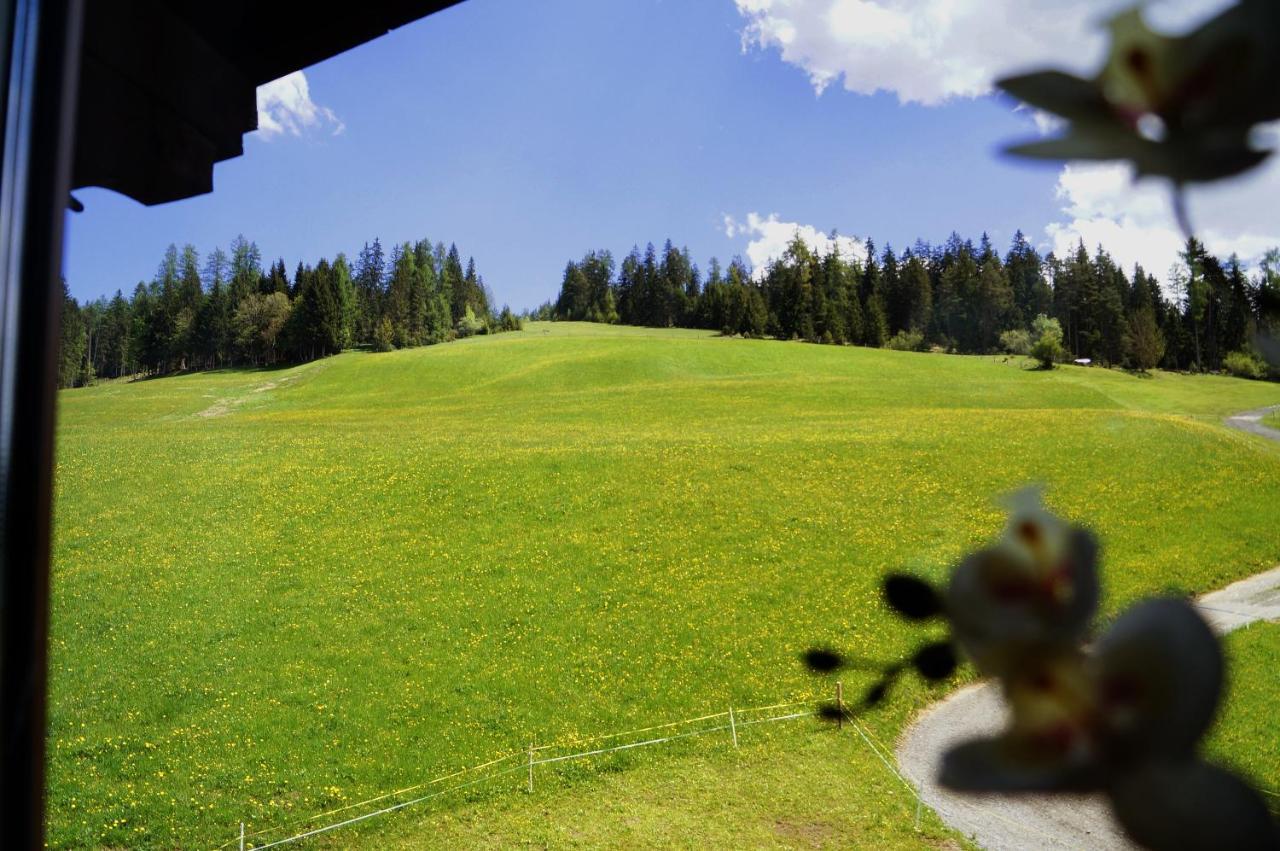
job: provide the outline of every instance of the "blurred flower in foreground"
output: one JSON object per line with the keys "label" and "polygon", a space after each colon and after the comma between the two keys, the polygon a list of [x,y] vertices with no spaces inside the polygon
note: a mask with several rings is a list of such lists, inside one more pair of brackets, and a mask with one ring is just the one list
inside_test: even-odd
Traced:
{"label": "blurred flower in foreground", "polygon": [[1075,652],[1025,665],[1000,680],[1010,711],[1010,726],[999,736],[962,743],[944,756],[940,783],[958,791],[979,792],[1101,791],[1109,797],[1116,818],[1134,840],[1149,848],[1280,848],[1280,836],[1261,797],[1238,777],[1201,759],[1196,748],[1212,723],[1222,692],[1224,664],[1218,640],[1191,604],[1179,599],[1149,599],[1132,607],[1103,635],[1091,653]]}
{"label": "blurred flower in foreground", "polygon": [[1085,636],[1098,604],[1097,547],[1092,535],[1082,528],[1073,528],[1042,508],[1038,489],[1026,489],[1010,498],[1012,511],[1005,532],[994,546],[969,555],[954,570],[946,591],[946,610],[955,640],[983,674],[1000,676],[1017,668],[1026,658],[1057,654],[1075,647]]}
{"label": "blurred flower in foreground", "polygon": [[1056,138],[1013,145],[1006,150],[1014,155],[1055,160],[1127,160],[1133,164],[1136,176],[1163,176],[1173,181],[1178,215],[1184,229],[1190,233],[1178,190],[1186,183],[1212,181],[1239,174],[1260,164],[1271,152],[1256,149],[1250,141],[1256,125],[1280,118],[1280,5],[1275,0],[1242,0],[1187,34],[1173,38],[1149,30],[1137,7],[1110,19],[1111,49],[1098,75],[1089,80],[1056,70],[1044,70],[999,80],[995,85],[1019,100],[1066,120],[1065,132]]}
{"label": "blurred flower in foreground", "polygon": [[[894,679],[911,667],[931,681],[950,676],[957,664],[956,647],[983,673],[997,679],[1009,711],[1008,725],[999,735],[963,742],[944,755],[939,782],[957,791],[981,793],[1103,792],[1108,798],[1118,821],[1133,840],[1152,849],[1280,848],[1280,833],[1259,794],[1240,778],[1201,759],[1198,747],[1211,725],[1223,692],[1224,658],[1217,638],[1190,602],[1156,597],[1137,603],[1121,615],[1088,650],[1085,646],[1099,601],[1098,550],[1093,534],[1053,515],[1041,505],[1039,490],[1027,489],[1012,496],[1009,522],[997,542],[960,560],[943,593],[921,578],[895,574],[884,581],[886,603],[908,621],[942,620],[950,628],[951,640],[927,643],[906,662],[883,666],[883,678],[870,689],[863,707],[882,701]],[[812,651],[805,659],[815,671],[831,671],[847,664],[835,650]]]}

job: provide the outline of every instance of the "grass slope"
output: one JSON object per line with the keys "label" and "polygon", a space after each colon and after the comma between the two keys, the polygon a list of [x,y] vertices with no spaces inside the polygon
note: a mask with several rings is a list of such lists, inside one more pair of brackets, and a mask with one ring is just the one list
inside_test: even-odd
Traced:
{"label": "grass slope", "polygon": [[1207,751],[1213,758],[1238,770],[1262,790],[1273,812],[1280,818],[1280,720],[1274,710],[1280,702],[1280,685],[1275,674],[1280,668],[1280,622],[1258,622],[1231,634],[1225,640],[1230,663],[1227,696],[1214,731],[1207,744]]}
{"label": "grass slope", "polygon": [[[208,846],[232,838],[242,818],[253,830],[382,793],[524,746],[813,695],[830,689],[801,671],[796,653],[815,642],[894,659],[916,643],[878,603],[878,577],[904,565],[939,577],[958,554],[996,533],[1002,520],[996,496],[1034,480],[1047,484],[1050,504],[1103,535],[1109,609],[1150,590],[1204,591],[1273,564],[1280,555],[1280,446],[1220,427],[1223,414],[1280,402],[1277,386],[1231,379],[1064,368],[1047,374],[999,360],[716,338],[699,332],[534,324],[526,332],[381,355],[351,353],[289,370],[205,374],[95,387],[61,394],[58,444],[50,735],[50,845]],[[631,809],[596,793],[615,786],[689,805],[667,836],[639,815],[611,835],[643,845],[705,829],[708,843],[794,844],[856,829],[860,845],[912,846],[914,805],[860,741],[799,722],[784,731],[756,730],[739,754],[719,742],[631,752],[595,767],[630,770],[601,782],[592,765],[543,770],[534,799],[484,789],[485,808],[469,812],[483,834],[560,845],[573,810]],[[469,842],[477,834],[443,830],[434,810],[335,835],[334,844],[422,827],[408,844]],[[868,726],[888,742],[928,693],[912,685]],[[745,827],[704,807],[716,782],[752,816]],[[538,802],[555,799],[570,809],[539,818]],[[926,836],[948,835],[927,817]]]}

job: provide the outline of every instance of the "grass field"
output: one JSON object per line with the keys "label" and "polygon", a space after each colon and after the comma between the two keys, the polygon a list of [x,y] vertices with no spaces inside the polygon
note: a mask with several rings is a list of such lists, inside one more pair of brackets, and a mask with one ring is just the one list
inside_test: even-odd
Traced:
{"label": "grass field", "polygon": [[1261,422],[1264,425],[1274,429],[1280,430],[1280,411],[1276,411],[1264,416]]}
{"label": "grass field", "polygon": [[[1223,414],[1280,403],[1280,386],[1231,379],[1064,368],[1045,374],[1012,361],[725,339],[697,332],[534,324],[525,332],[380,355],[354,352],[292,369],[195,375],[74,390],[61,395],[58,445],[50,736],[50,845],[206,847],[231,839],[243,819],[253,831],[386,792],[528,745],[830,693],[795,661],[800,649],[819,642],[877,658],[896,658],[916,643],[877,601],[878,577],[903,566],[940,577],[955,557],[1000,529],[998,496],[1033,480],[1045,483],[1051,505],[1102,534],[1108,610],[1151,590],[1207,591],[1280,560],[1280,446],[1220,426]],[[797,722],[756,727],[740,749],[702,739],[541,772],[535,796],[518,795],[519,772],[506,784],[334,834],[328,843],[479,844],[651,844],[675,836],[690,844],[917,846],[913,801],[857,737]],[[887,743],[931,693],[913,684],[867,722],[870,733]],[[940,842],[949,835],[926,813],[923,838]]]}
{"label": "grass field", "polygon": [[1225,641],[1230,660],[1228,695],[1213,735],[1208,743],[1208,752],[1215,758],[1233,767],[1252,780],[1262,790],[1273,812],[1280,817],[1280,721],[1274,713],[1280,689],[1276,682],[1276,672],[1280,670],[1280,623],[1259,622],[1231,634]]}

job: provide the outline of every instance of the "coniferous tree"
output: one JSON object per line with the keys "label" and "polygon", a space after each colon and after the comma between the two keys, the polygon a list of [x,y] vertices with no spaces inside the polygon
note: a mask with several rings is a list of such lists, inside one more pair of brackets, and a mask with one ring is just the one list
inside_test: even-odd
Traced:
{"label": "coniferous tree", "polygon": [[861,328],[850,329],[849,320],[851,296],[847,268],[840,255],[837,244],[833,239],[831,250],[821,259],[821,286],[814,292],[821,295],[820,302],[814,306],[821,312],[816,330],[820,339],[824,342],[840,345],[854,341],[856,332],[860,337]]}
{"label": "coniferous tree", "polygon": [[96,356],[95,373],[110,378],[117,378],[130,373],[130,353],[128,344],[130,320],[130,307],[121,290],[117,290],[104,311]]}
{"label": "coniferous tree", "polygon": [[[623,259],[616,279],[592,265],[604,252],[591,252],[566,267],[559,298],[530,315],[609,322],[608,298],[613,297],[619,322],[713,328],[728,334],[763,335],[831,343],[886,344],[893,334],[896,346],[939,346],[966,353],[1030,349],[1032,338],[1056,339],[1051,360],[1067,356],[1091,358],[1105,365],[1157,363],[1169,368],[1221,369],[1226,355],[1244,349],[1256,330],[1280,318],[1280,249],[1274,252],[1262,276],[1250,281],[1235,258],[1223,264],[1193,241],[1169,281],[1178,298],[1167,299],[1158,280],[1137,266],[1129,278],[1100,246],[1092,257],[1081,242],[1061,260],[1052,253],[1042,259],[1019,231],[1003,260],[985,234],[977,247],[954,232],[942,247],[919,241],[899,258],[889,247],[878,256],[869,240],[866,261],[816,251],[797,233],[784,251],[754,278],[738,257],[726,273],[712,257],[705,287],[688,252],[667,240],[659,253],[650,242],[643,254],[635,248]],[[833,231],[830,244],[840,245]]]}
{"label": "coniferous tree", "polygon": [[196,316],[193,337],[193,353],[197,364],[204,368],[217,368],[227,361],[231,353],[227,342],[232,338],[231,319],[232,313],[229,303],[229,295],[220,280],[215,279],[207,296],[203,301]]}
{"label": "coniferous tree", "polygon": [[88,382],[90,376],[86,370],[86,335],[78,304],[71,295],[67,283],[62,281],[63,295],[61,317],[61,334],[58,367],[58,386],[64,388],[80,386]]}
{"label": "coniferous tree", "polygon": [[344,254],[340,252],[335,259],[332,269],[332,273],[339,316],[339,351],[354,345],[357,316],[357,294],[348,263]]}
{"label": "coniferous tree", "polygon": [[202,306],[203,290],[199,272],[199,257],[194,246],[188,244],[181,250],[180,269],[173,311],[173,356],[180,369],[186,368],[195,361],[195,352],[197,340],[196,318]]}
{"label": "coniferous tree", "polygon": [[1013,305],[1013,295],[1009,280],[999,257],[984,233],[979,261],[979,270],[974,293],[974,303],[971,313],[975,325],[973,338],[970,343],[971,350],[982,353],[996,350],[1000,332],[1008,327],[1008,317]]}
{"label": "coniferous tree", "polygon": [[1204,252],[1200,243],[1192,237],[1187,243],[1181,255],[1183,263],[1182,267],[1175,266],[1171,273],[1171,278],[1176,288],[1180,290],[1185,304],[1184,315],[1189,326],[1194,350],[1194,363],[1197,370],[1204,370],[1204,360],[1202,354],[1202,337],[1206,320],[1210,314],[1210,296],[1204,268]]}
{"label": "coniferous tree", "polygon": [[1034,317],[1042,313],[1047,314],[1052,310],[1053,294],[1043,272],[1043,262],[1039,255],[1026,239],[1020,228],[1016,233],[1004,263],[1012,294],[1012,305],[1010,313],[1011,324],[1025,328]]}
{"label": "coniferous tree", "polygon": [[379,239],[375,238],[372,244],[366,243],[358,256],[355,273],[355,280],[357,295],[357,306],[356,337],[363,342],[372,342],[375,330],[379,324],[382,313],[382,294],[385,275],[383,251]]}
{"label": "coniferous tree", "polygon": [[238,304],[241,299],[258,289],[262,275],[261,264],[261,253],[256,244],[245,239],[244,235],[238,235],[232,243],[230,261],[230,296],[233,304]]}
{"label": "coniferous tree", "polygon": [[318,356],[325,356],[341,352],[344,340],[341,292],[333,266],[323,257],[317,264],[314,276],[314,288],[316,296],[315,324],[313,331]]}
{"label": "coniferous tree", "polygon": [[265,295],[277,292],[288,295],[289,284],[286,266],[282,258],[272,265],[268,273],[260,279],[260,292]]}
{"label": "coniferous tree", "polygon": [[680,325],[687,326],[694,324],[699,300],[702,293],[701,273],[697,265],[692,259],[687,246],[681,250],[681,264],[684,277],[683,287],[680,296]]}
{"label": "coniferous tree", "polygon": [[391,321],[396,346],[401,348],[414,345],[411,330],[411,319],[410,314],[413,291],[417,281],[416,254],[408,242],[393,248],[391,260],[391,273],[386,293],[385,316]]}
{"label": "coniferous tree", "polygon": [[481,322],[487,327],[490,312],[489,297],[483,282],[477,273],[474,258],[469,257],[464,278],[466,294],[466,304],[471,307]]}
{"label": "coniferous tree", "polygon": [[638,277],[637,310],[640,324],[654,326],[662,324],[662,296],[658,279],[658,264],[655,247],[651,241],[646,247]]}
{"label": "coniferous tree", "polygon": [[560,290],[560,294],[555,307],[555,314],[558,318],[573,321],[581,321],[586,319],[589,305],[589,284],[580,266],[572,261],[566,265]]}
{"label": "coniferous tree", "polygon": [[905,319],[905,323],[902,327],[910,331],[924,333],[929,328],[933,313],[932,296],[932,286],[925,263],[916,253],[911,253],[907,258],[901,274],[900,290],[902,294]]}
{"label": "coniferous tree", "polygon": [[638,285],[642,275],[643,261],[638,246],[633,246],[632,251],[623,259],[619,272],[617,291],[617,307],[621,323],[638,325],[644,324],[639,312],[638,301],[639,292]]}
{"label": "coniferous tree", "polygon": [[444,287],[449,296],[453,324],[464,316],[469,305],[466,276],[463,270],[456,244],[451,244],[443,265],[443,277]]}
{"label": "coniferous tree", "polygon": [[975,326],[971,312],[974,301],[973,294],[977,290],[978,268],[972,245],[961,241],[954,233],[943,253],[941,262],[942,268],[935,299],[936,335],[946,347],[968,350],[976,336]]}
{"label": "coniferous tree", "polygon": [[1087,356],[1107,365],[1120,364],[1125,356],[1124,338],[1127,331],[1127,319],[1124,308],[1124,301],[1130,287],[1123,273],[1100,246],[1094,260],[1092,298],[1085,319],[1088,327],[1086,348]]}

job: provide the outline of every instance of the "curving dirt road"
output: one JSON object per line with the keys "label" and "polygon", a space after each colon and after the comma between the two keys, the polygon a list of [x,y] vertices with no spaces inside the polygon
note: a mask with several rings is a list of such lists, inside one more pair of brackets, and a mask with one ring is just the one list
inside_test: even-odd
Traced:
{"label": "curving dirt road", "polygon": [[1261,425],[1261,419],[1268,414],[1280,411],[1280,405],[1277,405],[1232,415],[1225,420],[1225,424],[1231,427],[1274,440],[1280,441],[1280,430]]}
{"label": "curving dirt road", "polygon": [[[1034,849],[1129,849],[1137,847],[1127,841],[1112,820],[1107,803],[1099,796],[979,796],[954,794],[938,786],[935,777],[941,756],[952,745],[974,736],[993,734],[1005,724],[1005,708],[997,690],[989,682],[966,687],[925,710],[904,732],[896,747],[897,760],[904,775],[919,789],[921,798],[939,814],[943,821],[991,851]],[[1196,605],[1217,631],[1224,633],[1259,620],[1280,620],[1280,566],[1203,596]],[[1275,407],[1234,415],[1225,421],[1230,426],[1280,442],[1280,432],[1260,424],[1263,415],[1280,408]]]}

